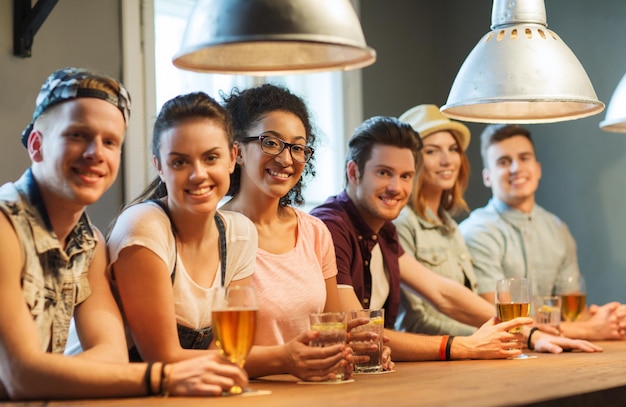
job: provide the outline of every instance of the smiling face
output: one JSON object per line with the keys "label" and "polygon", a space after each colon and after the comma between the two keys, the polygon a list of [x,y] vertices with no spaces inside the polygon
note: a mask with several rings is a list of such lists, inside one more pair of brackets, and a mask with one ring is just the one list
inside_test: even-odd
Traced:
{"label": "smiling face", "polygon": [[108,102],[94,98],[77,98],[51,107],[38,118],[28,140],[27,147],[33,163],[33,173],[45,196],[52,193],[60,204],[69,207],[83,208],[97,201],[114,182],[120,166],[122,146],[126,129],[124,118],[117,108]]}
{"label": "smiling face", "polygon": [[364,166],[363,174],[359,173],[358,167],[354,161],[350,161],[347,168],[348,176],[348,194],[356,206],[358,211],[365,221],[374,231],[378,231],[386,222],[395,219],[407,202],[412,190],[413,179],[416,173],[414,155],[410,149],[402,148],[380,144],[376,144],[372,149],[371,156]]}
{"label": "smiling face", "polygon": [[230,177],[235,165],[235,151],[229,147],[227,135],[224,129],[217,120],[205,119],[188,119],[165,131],[162,136],[159,152],[159,160],[154,161],[162,180],[166,185],[168,193],[168,204],[173,208],[178,207],[196,213],[209,213],[216,210],[219,202],[225,195],[230,185]]}
{"label": "smiling face", "polygon": [[285,142],[293,144],[306,144],[306,132],[301,120],[294,114],[283,111],[272,111],[265,115],[248,131],[248,135],[252,140],[242,144],[238,163],[241,167],[241,189],[256,194],[261,193],[272,198],[279,199],[287,194],[296,184],[302,175],[305,164],[294,160],[291,155],[289,148],[285,148],[281,153],[276,156],[270,155],[262,151],[260,143],[256,138],[262,135],[270,135],[278,138]]}
{"label": "smiling face", "polygon": [[423,147],[422,151],[423,165],[420,175],[421,179],[421,188],[428,191],[422,191],[425,193],[429,192],[435,195],[440,195],[446,190],[453,188],[457,180],[461,164],[461,151],[458,143],[449,131],[440,131],[427,136],[423,140]]}
{"label": "smiling face", "polygon": [[536,158],[533,146],[525,136],[514,136],[488,146],[487,152],[487,167],[483,171],[483,178],[484,184],[492,189],[493,195],[511,207],[527,213],[531,211],[534,205],[534,198],[541,175],[541,167]]}

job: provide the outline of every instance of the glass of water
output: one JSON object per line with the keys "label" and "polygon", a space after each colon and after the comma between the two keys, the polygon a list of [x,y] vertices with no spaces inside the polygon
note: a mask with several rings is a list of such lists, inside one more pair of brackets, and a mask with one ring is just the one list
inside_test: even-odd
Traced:
{"label": "glass of water", "polygon": [[561,296],[538,296],[533,297],[532,308],[536,325],[544,331],[560,335],[561,309],[562,300]]}
{"label": "glass of water", "polygon": [[[340,344],[346,344],[347,328],[346,314],[343,312],[323,312],[310,314],[310,326],[311,330],[319,331],[319,336],[315,339],[308,344],[313,347],[325,347]],[[344,380],[345,376],[344,367],[340,366],[334,373],[334,378],[329,380],[338,382]]]}

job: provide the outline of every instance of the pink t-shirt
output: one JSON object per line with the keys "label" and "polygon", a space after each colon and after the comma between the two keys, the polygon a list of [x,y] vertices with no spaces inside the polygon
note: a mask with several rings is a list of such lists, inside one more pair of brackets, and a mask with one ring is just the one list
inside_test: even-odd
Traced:
{"label": "pink t-shirt", "polygon": [[333,242],[329,231],[322,221],[293,207],[298,219],[298,231],[296,246],[287,253],[273,254],[261,249],[257,250],[256,267],[253,276],[253,283],[256,289],[259,307],[255,340],[255,345],[278,345],[288,342],[309,328],[309,313],[323,311],[326,300],[326,292],[325,279],[336,277],[337,269]]}

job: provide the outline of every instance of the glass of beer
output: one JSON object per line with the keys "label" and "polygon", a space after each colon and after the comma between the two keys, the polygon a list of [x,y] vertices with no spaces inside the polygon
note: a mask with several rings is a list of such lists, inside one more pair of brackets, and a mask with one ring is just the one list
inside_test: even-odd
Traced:
{"label": "glass of beer", "polygon": [[555,293],[561,297],[561,317],[563,321],[570,322],[577,321],[581,316],[586,307],[586,291],[585,282],[583,276],[579,274],[568,274],[559,276],[555,283]]}
{"label": "glass of beer", "polygon": [[[222,355],[232,362],[243,368],[247,356],[253,344],[256,325],[256,316],[258,308],[255,291],[252,286],[232,285],[233,286],[216,288],[212,305],[212,324],[215,334],[217,347]],[[233,386],[230,391],[231,394],[238,394],[244,391],[238,386]]]}
{"label": "glass of beer", "polygon": [[[526,278],[507,278],[496,281],[495,299],[497,315],[498,319],[503,322],[511,320],[518,317],[529,317],[530,313],[530,294],[528,284]],[[512,359],[524,359],[536,357],[522,353]],[[518,327],[513,329],[509,332],[517,333],[521,332],[521,328]]]}
{"label": "glass of beer", "polygon": [[[346,344],[347,330],[346,314],[342,312],[323,312],[319,313],[314,313],[310,314],[310,330],[319,331],[319,336],[315,339],[308,344],[313,347],[325,347],[340,344]],[[342,381],[345,376],[344,368],[340,367],[334,374],[334,378],[328,381]]]}

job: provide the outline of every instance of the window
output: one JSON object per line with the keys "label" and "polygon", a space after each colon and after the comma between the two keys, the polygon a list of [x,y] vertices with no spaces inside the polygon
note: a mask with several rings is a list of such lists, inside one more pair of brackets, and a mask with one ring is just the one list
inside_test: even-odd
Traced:
{"label": "window", "polygon": [[[171,62],[173,55],[178,52],[189,14],[194,4],[194,0],[142,0],[142,19],[147,22],[143,30],[144,52],[145,59],[142,63],[147,78],[153,77],[154,89],[151,90],[150,80],[146,80],[144,89],[146,111],[153,119],[165,101],[177,95],[194,91],[203,91],[220,101],[220,91],[228,94],[234,86],[242,89],[267,82],[282,85],[303,99],[309,108],[313,122],[320,136],[315,155],[316,178],[308,183],[305,192],[306,203],[304,211],[324,201],[328,196],[336,194],[343,189],[345,149],[346,142],[352,131],[362,120],[361,105],[360,72],[354,71],[260,77],[199,73],[178,69]],[[146,125],[147,133],[146,148],[149,150],[151,122]],[[127,178],[135,172],[127,171]],[[128,20],[125,25],[133,22]]]}

